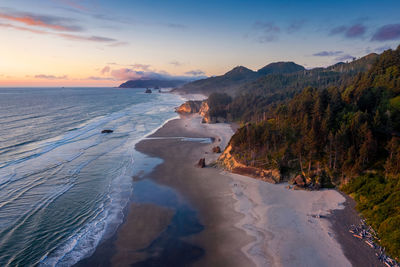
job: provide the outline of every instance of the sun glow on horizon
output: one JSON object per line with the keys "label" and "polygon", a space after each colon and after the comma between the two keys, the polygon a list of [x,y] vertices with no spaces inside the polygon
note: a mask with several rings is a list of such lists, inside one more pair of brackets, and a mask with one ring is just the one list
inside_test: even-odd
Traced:
{"label": "sun glow on horizon", "polygon": [[[206,1],[201,5],[178,0],[170,3],[158,0],[152,5],[138,1],[119,1],[89,0],[80,2],[55,0],[41,0],[35,3],[27,0],[6,1],[0,9],[0,34],[6,37],[1,41],[0,58],[0,86],[116,86],[130,79],[154,77],[197,77],[220,75],[239,65],[255,70],[275,61],[293,61],[308,68],[326,66],[370,53],[397,47],[400,36],[400,23],[396,10],[400,9],[400,3],[395,1],[373,5],[365,5],[359,0],[349,3],[341,0],[337,3],[291,3],[292,9],[288,11],[281,2],[255,0],[250,3],[235,2],[228,5],[223,2]],[[371,12],[377,16],[366,18]],[[320,10],[331,10],[327,13]]]}

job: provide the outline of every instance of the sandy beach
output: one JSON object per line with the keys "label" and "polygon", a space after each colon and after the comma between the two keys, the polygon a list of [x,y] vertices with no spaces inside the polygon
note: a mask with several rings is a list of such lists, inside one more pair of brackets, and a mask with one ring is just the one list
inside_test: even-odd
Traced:
{"label": "sandy beach", "polygon": [[194,166],[204,156],[207,165],[212,164],[220,155],[212,152],[212,147],[218,145],[223,149],[228,143],[233,131],[230,124],[202,124],[200,115],[190,115],[169,121],[155,133],[137,144],[136,148],[139,152],[152,157],[162,159],[162,163],[146,174],[141,174],[134,178],[135,182],[132,203],[128,208],[125,220],[113,238],[102,244],[93,256],[83,262],[100,266],[101,258],[106,258],[109,264],[115,266],[320,266],[380,266],[372,251],[361,242],[353,240],[346,227],[339,222],[353,223],[359,218],[344,196],[335,190],[305,191],[288,190],[285,184],[271,184],[244,176],[229,173],[213,165],[202,169]]}

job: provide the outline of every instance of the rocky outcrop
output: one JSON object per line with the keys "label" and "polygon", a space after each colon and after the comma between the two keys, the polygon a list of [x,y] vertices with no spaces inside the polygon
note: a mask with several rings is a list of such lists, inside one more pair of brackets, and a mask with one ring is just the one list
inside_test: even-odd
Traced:
{"label": "rocky outcrop", "polygon": [[207,167],[206,166],[205,162],[205,158],[201,158],[197,164],[196,167],[203,168]]}
{"label": "rocky outcrop", "polygon": [[293,184],[297,185],[301,187],[302,187],[306,186],[306,182],[304,177],[301,175],[297,175],[293,180]]}
{"label": "rocky outcrop", "polygon": [[149,93],[148,94],[152,93],[152,90],[148,88],[147,88],[145,92],[145,93]]}
{"label": "rocky outcrop", "polygon": [[191,101],[187,101],[177,108],[176,107],[176,112],[179,113],[183,114],[186,113],[188,114],[197,113],[199,112],[203,101],[195,101],[189,100]]}
{"label": "rocky outcrop", "polygon": [[296,189],[311,190],[318,190],[322,188],[331,188],[335,186],[330,182],[330,179],[328,175],[325,171],[321,170],[312,170],[307,174],[305,173],[299,174],[290,179],[289,182],[290,188]]}
{"label": "rocky outcrop", "polygon": [[199,113],[203,118],[202,122],[205,123],[225,123],[227,122],[226,118],[220,117],[210,116],[210,108],[207,102],[207,100],[206,100],[202,102]]}
{"label": "rocky outcrop", "polygon": [[221,148],[218,146],[216,146],[212,148],[212,152],[215,153],[221,153]]}
{"label": "rocky outcrop", "polygon": [[275,169],[265,170],[263,169],[245,165],[236,160],[232,154],[231,155],[232,146],[228,144],[228,146],[223,153],[218,159],[218,164],[222,166],[233,173],[249,176],[268,182],[273,183],[278,183],[282,181],[282,177],[280,171]]}

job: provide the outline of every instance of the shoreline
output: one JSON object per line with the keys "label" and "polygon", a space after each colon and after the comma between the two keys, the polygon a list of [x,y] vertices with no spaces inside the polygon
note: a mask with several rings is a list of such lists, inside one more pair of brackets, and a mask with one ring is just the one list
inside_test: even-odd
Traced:
{"label": "shoreline", "polygon": [[[206,165],[216,160],[219,155],[211,153],[211,148],[218,144],[223,149],[227,144],[233,132],[228,124],[200,124],[201,118],[197,115],[187,115],[176,119],[172,118],[156,130],[137,143],[135,149],[149,157],[163,159],[151,172],[135,178],[134,193],[145,183],[153,183],[147,189],[150,196],[158,187],[174,191],[176,198],[192,212],[188,224],[198,228],[185,235],[174,233],[175,238],[164,236],[174,224],[174,217],[179,211],[179,205],[166,207],[163,203],[147,200],[140,202],[133,196],[131,203],[126,209],[124,220],[113,237],[99,245],[94,254],[78,263],[77,267],[95,263],[99,266],[109,265],[120,266],[145,266],[169,259],[154,255],[154,243],[160,243],[160,239],[179,242],[177,258],[187,255],[191,257],[170,261],[165,266],[284,266],[300,266],[308,260],[308,266],[316,266],[322,264],[329,267],[341,261],[341,266],[378,266],[382,265],[373,254],[364,247],[362,254],[373,256],[360,258],[358,253],[348,252],[349,245],[357,252],[365,244],[354,244],[344,237],[348,229],[341,228],[336,224],[348,215],[348,200],[343,198],[338,191],[330,190],[336,204],[332,206],[326,200],[323,216],[318,223],[316,218],[304,217],[305,213],[292,207],[296,217],[286,212],[287,218],[283,218],[279,223],[296,223],[301,225],[300,230],[308,229],[308,221],[322,229],[319,233],[324,239],[312,239],[313,232],[303,237],[313,240],[314,249],[305,252],[298,237],[289,242],[284,240],[276,240],[280,229],[274,229],[274,218],[279,218],[282,212],[275,208],[278,203],[271,202],[271,198],[265,197],[266,192],[278,191],[282,194],[308,194],[304,192],[284,189],[284,184],[273,185],[256,179],[229,173],[213,167],[199,168],[194,167],[200,157],[206,157]],[[195,138],[210,138],[214,138],[214,144],[197,142]],[[318,258],[313,253],[318,255],[322,243],[330,244]],[[330,210],[339,207],[342,198],[345,209],[336,209],[331,215]],[[185,141],[179,138],[170,137],[188,137],[194,139]],[[168,245],[161,245],[156,248],[164,251]],[[298,259],[299,253],[309,256]],[[330,257],[334,260],[331,264],[326,264]],[[289,260],[282,251],[288,252]],[[379,265],[374,265],[374,256]],[[186,220],[188,216],[184,215],[181,219]],[[296,244],[301,247],[297,252]],[[291,205],[290,201],[284,205]]]}

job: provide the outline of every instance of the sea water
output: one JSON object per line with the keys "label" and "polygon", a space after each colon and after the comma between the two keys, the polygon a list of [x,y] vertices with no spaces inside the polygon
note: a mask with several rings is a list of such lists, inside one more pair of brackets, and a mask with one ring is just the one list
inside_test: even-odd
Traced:
{"label": "sea water", "polygon": [[[174,94],[160,93],[145,94],[143,89],[91,88],[0,88],[0,266],[28,266],[32,265],[47,266],[70,266],[92,253],[101,240],[111,236],[123,219],[123,210],[127,204],[132,193],[132,176],[136,169],[140,169],[140,159],[134,158],[141,153],[135,153],[134,146],[138,141],[161,126],[168,120],[176,116],[173,109],[184,101]],[[101,134],[102,129],[110,129],[115,132],[108,134]]]}

